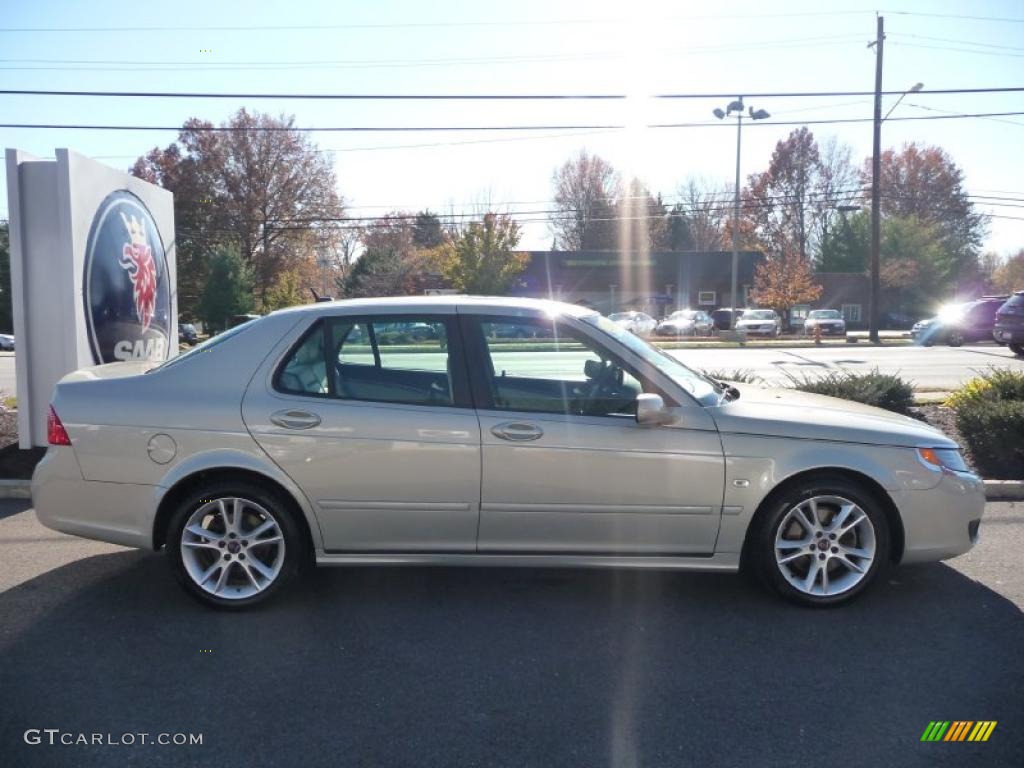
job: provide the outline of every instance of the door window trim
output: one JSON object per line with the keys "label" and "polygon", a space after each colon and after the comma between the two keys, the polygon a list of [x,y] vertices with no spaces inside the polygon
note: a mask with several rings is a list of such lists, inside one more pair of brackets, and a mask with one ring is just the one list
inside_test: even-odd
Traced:
{"label": "door window trim", "polygon": [[[478,410],[487,410],[502,413],[528,413],[551,418],[612,419],[620,422],[632,418],[625,414],[581,414],[523,409],[501,408],[495,405],[491,389],[486,380],[486,376],[495,377],[487,340],[482,331],[482,323],[508,324],[525,323],[543,326],[550,318],[531,315],[508,315],[479,313],[459,314],[459,321],[465,358],[468,369],[472,396]],[[594,346],[601,348],[612,361],[640,383],[644,391],[660,395],[668,407],[678,406],[677,398],[669,394],[649,377],[627,362],[616,352],[562,318],[554,317],[549,321],[570,329],[575,336],[582,336]]]}
{"label": "door window trim", "polygon": [[[424,313],[388,313],[363,315],[333,315],[316,317],[311,326],[305,330],[278,361],[271,379],[271,386],[274,393],[293,397],[305,397],[340,402],[391,404],[410,407],[473,409],[474,405],[460,324],[456,315]],[[335,376],[331,375],[332,365],[330,350],[331,329],[333,324],[365,325],[375,362],[373,367],[382,368],[380,355],[372,325],[389,322],[422,322],[444,324],[447,342],[447,351],[452,389],[452,403],[426,403],[397,400],[348,397],[339,395],[336,391]],[[323,348],[325,368],[328,372],[328,391],[324,393],[302,392],[287,389],[281,385],[280,379],[288,363],[299,348],[316,333],[323,333]]]}

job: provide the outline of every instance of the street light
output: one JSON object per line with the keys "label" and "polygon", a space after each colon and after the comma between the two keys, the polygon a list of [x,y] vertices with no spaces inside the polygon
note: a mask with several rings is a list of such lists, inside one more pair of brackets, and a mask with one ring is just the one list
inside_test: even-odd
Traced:
{"label": "street light", "polygon": [[[741,140],[741,135],[744,106],[742,96],[728,104],[725,111],[718,108],[713,110],[714,116],[721,120],[735,113],[737,121],[737,136],[735,190],[732,231],[732,257],[729,330],[735,329],[737,297],[738,241],[738,235],[740,200]],[[759,120],[769,118],[770,114],[764,109],[755,110],[750,106],[748,115],[751,120]]]}
{"label": "street light", "polygon": [[[904,92],[883,118],[881,115],[881,48],[880,44],[876,61],[876,78],[873,138],[871,200],[871,245],[869,311],[869,342],[879,343],[879,317],[881,228],[880,194],[881,156],[881,125],[892,113],[907,94],[921,91],[924,86],[920,81]],[[885,38],[881,33],[881,18],[879,18],[879,41]]]}

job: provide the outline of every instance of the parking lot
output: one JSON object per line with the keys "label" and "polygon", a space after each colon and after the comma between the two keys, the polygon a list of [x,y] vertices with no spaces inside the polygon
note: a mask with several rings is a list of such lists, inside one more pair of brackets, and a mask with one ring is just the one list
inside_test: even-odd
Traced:
{"label": "parking lot", "polygon": [[[1024,546],[1024,504],[989,504],[977,548],[951,563],[901,568],[869,595],[846,609],[811,611],[788,606],[735,576],[566,570],[372,568],[319,570],[267,608],[238,614],[216,613],[196,605],[171,581],[163,556],[77,539],[42,528],[26,502],[3,501],[0,508],[0,751],[5,765],[246,765],[585,766],[783,765],[1018,766],[1024,753],[1024,582],[1020,554]],[[203,733],[202,746],[26,746],[22,735],[30,727],[76,733]],[[999,721],[987,743],[920,743],[921,733],[933,719]]]}

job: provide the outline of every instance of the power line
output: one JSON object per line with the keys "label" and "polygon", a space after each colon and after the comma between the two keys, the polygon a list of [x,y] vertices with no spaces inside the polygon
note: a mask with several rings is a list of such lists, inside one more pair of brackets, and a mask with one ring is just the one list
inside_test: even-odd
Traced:
{"label": "power line", "polygon": [[1015,53],[996,51],[981,50],[947,46],[943,46],[909,43],[905,43],[893,40],[891,44],[902,47],[920,49],[950,51],[992,56],[1005,57],[1024,57],[1024,53]]}
{"label": "power line", "polygon": [[974,15],[948,14],[940,13],[917,12],[905,11],[880,11],[880,13],[894,15],[924,17],[956,19],[965,20],[989,21],[1005,23],[1024,23],[1024,17],[997,17]]}
{"label": "power line", "polygon": [[1020,51],[1024,51],[1024,47],[1014,46],[1007,46],[991,43],[967,40],[936,37],[921,35],[899,32],[895,36],[902,38],[910,38],[936,42],[952,43],[958,45],[966,45],[991,48],[1003,50]]}
{"label": "power line", "polygon": [[[417,133],[430,132],[556,131],[604,131],[629,129],[634,127],[620,124],[567,124],[563,125],[539,125],[419,126],[331,126],[309,127],[281,126],[189,126],[188,131],[217,132],[303,132],[355,133],[406,132]],[[93,124],[1,123],[0,128],[44,130],[48,129],[71,130],[155,131],[183,131],[183,126],[113,125]],[[1015,116],[1024,115],[1022,111],[961,114],[891,117],[885,122],[944,120]],[[766,120],[750,123],[748,127],[821,125],[826,124],[850,124],[872,122],[872,118],[835,118],[799,121],[776,121]],[[640,127],[648,129],[709,128],[733,128],[729,122],[680,122],[648,124]]]}
{"label": "power line", "polygon": [[[341,93],[237,93],[59,90],[25,89],[0,89],[0,95],[96,97],[107,98],[173,98],[327,100],[362,101],[568,101],[572,100],[621,101],[632,97],[625,94],[602,93],[586,94],[367,94]],[[743,93],[744,98],[754,99],[775,98],[858,97],[875,96],[875,91],[816,91],[812,92],[777,92]],[[927,89],[916,92],[920,96],[924,95],[1005,93],[1024,92],[1024,86],[1006,87]],[[676,93],[652,94],[646,98],[658,100],[679,100],[736,98],[740,91],[713,93]],[[903,95],[905,90],[881,91],[881,95]]]}

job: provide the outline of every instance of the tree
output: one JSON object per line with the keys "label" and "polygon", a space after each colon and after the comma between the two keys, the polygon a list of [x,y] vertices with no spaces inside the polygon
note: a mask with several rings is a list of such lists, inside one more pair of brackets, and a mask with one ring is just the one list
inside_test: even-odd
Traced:
{"label": "tree", "polygon": [[[898,151],[891,149],[884,151],[880,160],[881,211],[883,216],[912,217],[923,223],[933,226],[945,249],[952,257],[952,268],[946,275],[950,280],[977,273],[977,253],[987,231],[986,218],[975,211],[965,189],[963,172],[945,151],[938,147],[908,143]],[[871,183],[871,164],[868,158],[861,174],[864,185]]]}
{"label": "tree", "polygon": [[880,261],[880,279],[884,287],[898,290],[900,306],[909,311],[924,312],[945,294],[954,265],[953,255],[949,252],[942,240],[938,228],[913,216],[894,216],[883,219]]}
{"label": "tree", "polygon": [[439,216],[425,209],[417,214],[412,227],[412,241],[417,248],[426,249],[436,248],[444,243],[445,237],[444,229]]}
{"label": "tree", "polygon": [[480,221],[473,221],[441,251],[441,271],[454,288],[466,293],[482,295],[500,295],[506,292],[516,277],[521,273],[528,263],[528,254],[515,251],[520,239],[520,230],[518,225],[510,216],[488,212]]}
{"label": "tree", "polygon": [[1024,248],[1009,257],[1005,262],[994,270],[992,283],[995,290],[1004,293],[1009,293],[1020,290],[1024,290]]}
{"label": "tree", "polygon": [[844,215],[840,221],[828,231],[821,243],[817,269],[822,272],[842,272],[853,273],[866,271],[870,246],[870,214],[864,210],[850,215]]}
{"label": "tree", "polygon": [[7,223],[0,221],[0,333],[13,333],[13,318],[11,272],[10,267],[11,261],[9,241],[9,228]]}
{"label": "tree", "polygon": [[589,250],[614,250],[617,246],[617,232],[614,219],[620,191],[619,175],[609,163],[598,156],[589,154],[583,149],[577,156],[567,161],[554,172],[552,180],[554,190],[555,212],[550,223],[557,248],[570,251]]}
{"label": "tree", "polygon": [[677,195],[680,199],[669,212],[667,225],[669,250],[716,251],[731,247],[731,242],[726,243],[726,223],[732,208],[732,193],[722,185],[717,185],[705,179],[690,177],[678,190]]}
{"label": "tree", "polygon": [[429,265],[423,253],[414,244],[414,228],[410,215],[393,211],[364,229],[362,238],[364,249],[362,254],[339,283],[339,289],[345,297],[364,297],[406,295],[422,292],[424,278]]}
{"label": "tree", "polygon": [[756,267],[754,282],[754,299],[759,306],[769,307],[778,311],[784,318],[793,306],[814,301],[819,298],[822,292],[821,284],[816,283],[808,260],[795,251],[791,251],[765,259]]}
{"label": "tree", "polygon": [[616,220],[614,223],[618,232],[617,239],[618,249],[623,252],[644,254],[659,250],[667,250],[671,248],[668,210],[660,196],[654,196],[643,182],[635,178],[630,181],[624,193],[617,202],[613,216]]}
{"label": "tree", "polygon": [[294,129],[294,117],[247,112],[243,107],[215,132],[211,123],[192,118],[184,124],[176,142],[162,150],[157,148],[137,160],[130,173],[166,188],[175,194],[176,239],[179,270],[179,307],[186,312],[194,306],[208,277],[208,257],[219,245],[232,244],[254,273],[258,300],[264,301],[278,274],[292,267],[297,260],[310,259],[310,233],[318,241],[332,242],[340,233],[329,224],[343,214],[343,202],[336,190],[336,180],[330,155],[319,152],[306,133]]}
{"label": "tree", "polygon": [[232,316],[250,313],[254,307],[253,292],[254,279],[251,269],[234,247],[221,247],[214,252],[209,261],[209,279],[198,303],[198,315],[209,329],[223,330]]}
{"label": "tree", "polygon": [[306,280],[300,271],[296,269],[290,269],[280,273],[277,277],[274,284],[268,292],[262,308],[267,312],[288,307],[309,303],[311,296]]}

